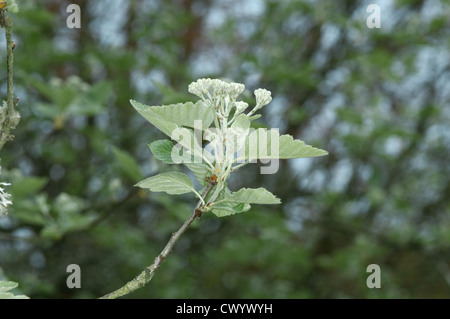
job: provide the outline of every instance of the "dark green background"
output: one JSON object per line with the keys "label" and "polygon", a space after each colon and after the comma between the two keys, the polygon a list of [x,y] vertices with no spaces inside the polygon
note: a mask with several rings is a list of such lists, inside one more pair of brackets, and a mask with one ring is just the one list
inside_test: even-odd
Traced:
{"label": "dark green background", "polygon": [[[194,196],[169,196],[141,191],[132,186],[144,177],[175,168],[155,161],[146,145],[164,136],[137,114],[128,102],[131,98],[152,106],[196,99],[186,91],[188,84],[202,77],[221,78],[247,84],[243,99],[254,104],[253,90],[261,87],[270,90],[275,100],[265,108],[258,125],[269,125],[330,153],[325,157],[314,159],[282,160],[277,175],[259,175],[259,164],[247,166],[233,177],[229,188],[266,187],[284,202],[276,206],[254,206],[248,213],[219,219],[205,213],[183,236],[148,286],[127,297],[139,298],[450,298],[450,49],[449,1],[236,1],[173,0],[169,1],[73,1],[81,6],[82,29],[66,28],[68,1],[19,1],[20,12],[14,15],[16,97],[20,97],[21,122],[14,132],[16,138],[2,149],[2,181],[12,182],[13,203],[8,217],[0,218],[0,265],[6,278],[19,282],[21,291],[33,298],[97,298],[119,287],[149,266],[176,229],[184,222],[195,204]],[[66,266],[74,263],[81,266],[81,289],[66,288]],[[381,29],[369,29],[366,24],[368,4],[377,2],[381,9]],[[368,289],[366,283],[368,264],[381,266],[381,289]],[[6,95],[5,71],[0,72],[2,96]],[[1,69],[6,70],[5,51],[2,42]]]}

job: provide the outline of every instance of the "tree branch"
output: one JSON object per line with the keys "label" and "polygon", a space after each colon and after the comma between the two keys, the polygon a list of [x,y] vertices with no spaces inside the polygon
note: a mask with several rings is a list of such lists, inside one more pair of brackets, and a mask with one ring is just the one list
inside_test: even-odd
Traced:
{"label": "tree branch", "polygon": [[0,10],[0,26],[5,28],[7,55],[7,100],[6,105],[0,105],[0,151],[6,142],[13,139],[13,135],[9,134],[11,130],[15,129],[20,119],[20,114],[14,109],[18,101],[14,101],[13,84],[13,73],[14,53],[13,55],[14,47],[14,43],[12,36],[13,23],[11,18],[5,16],[5,10]]}
{"label": "tree branch", "polygon": [[[194,210],[189,217],[177,232],[173,233],[169,241],[164,248],[160,254],[155,258],[154,262],[137,276],[122,287],[100,298],[101,299],[114,299],[130,293],[136,290],[145,286],[153,277],[156,271],[160,266],[165,259],[171,252],[175,244],[181,236],[191,224],[199,214],[198,210],[202,204],[202,200],[199,200]],[[208,184],[203,195],[202,194],[203,201],[207,197],[213,186],[212,184]]]}

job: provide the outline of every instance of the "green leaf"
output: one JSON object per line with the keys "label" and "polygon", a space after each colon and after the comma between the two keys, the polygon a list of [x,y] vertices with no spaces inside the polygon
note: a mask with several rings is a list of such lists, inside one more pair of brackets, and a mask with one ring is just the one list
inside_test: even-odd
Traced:
{"label": "green leaf", "polygon": [[45,225],[46,221],[42,215],[39,208],[34,201],[30,200],[26,200],[22,199],[22,200],[14,203],[14,207],[12,215],[21,221],[28,224],[36,225],[40,226]]}
{"label": "green leaf", "polygon": [[142,174],[140,170],[139,166],[132,156],[116,147],[113,147],[113,152],[117,161],[125,175],[129,178],[134,181],[137,181],[143,178]]}
{"label": "green leaf", "polygon": [[33,87],[40,93],[48,99],[48,100],[53,101],[53,90],[54,88],[41,80],[39,80],[33,77],[27,77],[29,84]]}
{"label": "green leaf", "polygon": [[34,108],[35,112],[37,113],[43,117],[52,119],[56,117],[61,114],[64,111],[56,105],[55,104],[41,103],[37,103]]}
{"label": "green leaf", "polygon": [[264,188],[251,189],[249,188],[243,188],[238,191],[230,194],[225,194],[225,199],[226,201],[242,203],[257,204],[279,204],[281,203],[280,199]]}
{"label": "green leaf", "polygon": [[221,203],[213,207],[211,211],[218,217],[223,217],[233,215],[239,213],[245,212],[251,209],[251,205],[243,203],[237,204],[223,203]]}
{"label": "green leaf", "polygon": [[[181,145],[196,154],[200,157],[202,156],[202,149],[192,131],[179,125],[168,119],[160,115],[159,113],[165,113],[157,109],[165,108],[160,106],[153,107],[147,106],[133,100],[130,100],[131,103],[140,114],[154,125],[164,133],[176,141]],[[188,117],[193,115],[191,114],[186,114],[186,109],[189,113],[189,108],[180,109],[181,113],[177,116],[184,117]],[[168,114],[172,114],[174,116],[170,111]],[[168,106],[167,110],[171,106]]]}
{"label": "green leaf", "polygon": [[172,155],[173,143],[170,141],[166,139],[162,140],[160,140],[153,142],[148,145],[153,155],[158,159],[168,164],[174,164],[173,160],[172,159]]}
{"label": "green leaf", "polygon": [[217,217],[222,217],[244,212],[248,211],[251,207],[250,204],[280,204],[281,202],[277,197],[265,189],[263,188],[253,189],[243,188],[236,192],[232,192],[226,187],[219,195],[216,200],[217,203],[214,204],[211,210]]}
{"label": "green leaf", "polygon": [[198,158],[198,161],[201,162],[203,150],[197,139],[191,130],[183,127],[177,129],[172,133],[172,137],[177,141],[179,145],[175,145],[180,153],[181,149],[180,145],[184,147],[185,149],[189,150],[188,152],[182,151],[182,154],[179,154],[179,159],[172,158],[173,160],[186,161],[194,162],[194,158],[193,157],[195,153]]}
{"label": "green leaf", "polygon": [[[214,204],[211,210],[213,214],[214,214],[218,217],[223,217],[232,215],[250,210],[251,205],[247,203],[238,203],[232,202],[226,201],[228,202],[221,202]],[[231,191],[225,186],[225,187],[219,194],[216,200],[217,201],[225,200],[232,195]]]}
{"label": "green leaf", "polygon": [[133,100],[129,100],[133,106],[141,115],[167,135],[171,136],[172,132],[176,127],[181,126],[193,128],[196,120],[201,121],[201,129],[204,130],[210,126],[214,119],[213,112],[208,108],[204,107],[202,100],[195,104],[191,102],[174,104],[163,106],[148,106]]}
{"label": "green leaf", "polygon": [[131,99],[130,102],[137,112],[143,116],[143,117],[169,137],[171,137],[172,133],[175,129],[179,127],[178,125],[164,118],[159,115],[154,111],[154,107],[152,107],[145,105]]}
{"label": "green leaf", "polygon": [[245,132],[250,128],[250,121],[247,115],[243,114],[240,114],[234,121],[231,126],[231,128],[237,129],[241,130]]}
{"label": "green leaf", "polygon": [[10,281],[0,281],[0,293],[7,292],[10,290],[14,289],[14,288],[18,287],[18,283]]}
{"label": "green leaf", "polygon": [[135,185],[136,186],[147,189],[154,192],[165,192],[174,195],[183,194],[191,192],[197,193],[194,188],[192,181],[186,174],[178,172],[168,172],[151,177],[143,180]]}
{"label": "green leaf", "polygon": [[10,292],[9,291],[18,287],[18,283],[10,281],[0,281],[0,299],[28,299],[30,298],[24,295],[16,295]]}
{"label": "green leaf", "polygon": [[210,126],[214,119],[213,113],[210,109],[205,107],[202,101],[198,101],[197,103],[188,102],[169,105],[163,106],[156,106],[152,107],[155,113],[167,120],[186,127],[195,128],[195,121],[201,121],[201,126],[199,127],[203,130],[207,129]]}
{"label": "green leaf", "polygon": [[250,161],[258,159],[278,159],[301,158],[323,156],[328,154],[326,151],[307,145],[302,141],[294,139],[291,135],[284,135],[280,136],[278,130],[269,130],[262,128],[260,128],[249,134],[244,146],[241,150],[242,152],[235,161],[242,161],[246,160]]}
{"label": "green leaf", "polygon": [[260,118],[261,116],[261,114],[256,114],[258,115],[254,115],[249,118],[250,121],[252,121]]}
{"label": "green leaf", "polygon": [[24,197],[28,195],[36,193],[44,187],[47,182],[47,179],[42,177],[24,177],[23,179],[17,180],[11,185],[11,193],[13,197]]}

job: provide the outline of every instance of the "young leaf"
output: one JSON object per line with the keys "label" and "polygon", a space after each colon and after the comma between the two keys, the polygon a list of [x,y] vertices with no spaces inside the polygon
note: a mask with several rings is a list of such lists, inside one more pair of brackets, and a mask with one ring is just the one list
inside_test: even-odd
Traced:
{"label": "young leaf", "polygon": [[223,202],[218,204],[214,206],[213,207],[211,211],[218,217],[223,217],[233,215],[239,213],[245,212],[251,209],[251,205],[250,204],[242,203],[237,204],[235,203],[227,203]]}
{"label": "young leaf", "polygon": [[166,139],[162,140],[160,140],[153,142],[148,145],[153,155],[158,159],[168,164],[174,164],[173,160],[172,159],[172,155],[173,143],[170,141]]}
{"label": "young leaf", "polygon": [[186,174],[178,172],[168,172],[151,177],[143,180],[135,185],[139,187],[148,189],[154,192],[165,192],[174,195],[183,194],[191,192],[198,194],[194,188],[193,184],[191,180]]}
{"label": "young leaf", "polygon": [[[200,146],[192,131],[183,127],[182,127],[171,120],[164,117],[159,114],[165,114],[165,112],[157,109],[165,108],[157,106],[155,107],[147,106],[133,100],[130,100],[131,103],[140,114],[151,123],[165,134],[167,135],[176,141],[181,145],[192,151],[196,154],[201,157],[202,151]],[[193,116],[191,115],[186,114],[186,110],[190,111],[188,107],[184,111],[179,114],[180,117],[184,117]]]}
{"label": "young leaf", "polygon": [[231,126],[231,128],[237,129],[240,130],[245,133],[246,132],[247,132],[250,127],[250,121],[247,115],[243,114],[240,114],[235,120]]}
{"label": "young leaf", "polygon": [[243,188],[238,191],[230,194],[226,194],[224,200],[231,202],[259,204],[279,204],[281,203],[280,199],[264,188],[251,189],[249,188]]}
{"label": "young leaf", "polygon": [[[189,160],[189,156],[194,156],[194,153],[198,158],[201,163],[202,153],[203,153],[202,148],[199,142],[196,138],[191,130],[183,127],[174,130],[171,137],[178,142],[179,145],[174,146],[178,148],[181,146],[190,151],[188,152],[184,152],[179,156],[178,160],[183,161]],[[175,157],[171,159],[176,160]],[[191,161],[194,161],[193,157]]]}
{"label": "young leaf", "polygon": [[249,134],[240,155],[235,161],[241,161],[246,160],[250,161],[258,159],[278,159],[299,158],[323,156],[328,154],[326,151],[307,145],[302,141],[294,139],[289,135],[279,135],[278,131],[260,128]]}
{"label": "young leaf", "polygon": [[226,187],[218,194],[217,201],[221,201],[216,204],[214,204],[211,210],[213,214],[214,214],[218,217],[223,217],[240,213],[250,210],[251,205],[247,203],[239,203],[227,201],[223,201],[221,200],[225,200],[232,195],[231,191]]}

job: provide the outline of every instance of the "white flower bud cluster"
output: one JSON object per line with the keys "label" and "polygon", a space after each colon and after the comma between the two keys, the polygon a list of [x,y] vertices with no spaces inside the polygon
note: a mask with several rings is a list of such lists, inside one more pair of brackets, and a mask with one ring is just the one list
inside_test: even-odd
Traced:
{"label": "white flower bud cluster", "polygon": [[235,104],[236,108],[236,112],[239,114],[243,112],[249,106],[248,103],[241,101],[237,101]]}
{"label": "white flower bud cluster", "polygon": [[228,83],[221,80],[208,78],[206,79],[200,79],[195,82],[191,83],[188,88],[188,91],[193,94],[198,96],[204,100],[211,99],[216,97],[221,98],[229,97],[229,99],[234,100],[244,91],[245,87],[243,84],[237,83]]}
{"label": "white flower bud cluster", "polygon": [[[203,100],[205,107],[209,107],[215,110],[216,115],[216,119],[229,125],[236,119],[238,115],[244,112],[248,107],[248,103],[241,101],[236,101],[239,95],[244,91],[245,87],[243,84],[233,82],[229,83],[216,79],[205,78],[207,79],[200,79],[190,84],[188,88],[189,92],[199,97]],[[250,116],[263,107],[272,101],[271,92],[265,89],[258,89],[254,91],[256,99],[256,106],[246,115]],[[234,116],[231,120],[227,120],[233,108],[235,108]]]}
{"label": "white flower bud cluster", "polygon": [[260,89],[262,88],[255,90],[254,92],[256,99],[256,106],[255,108],[259,109],[268,104],[272,101],[271,92],[265,89]]}

